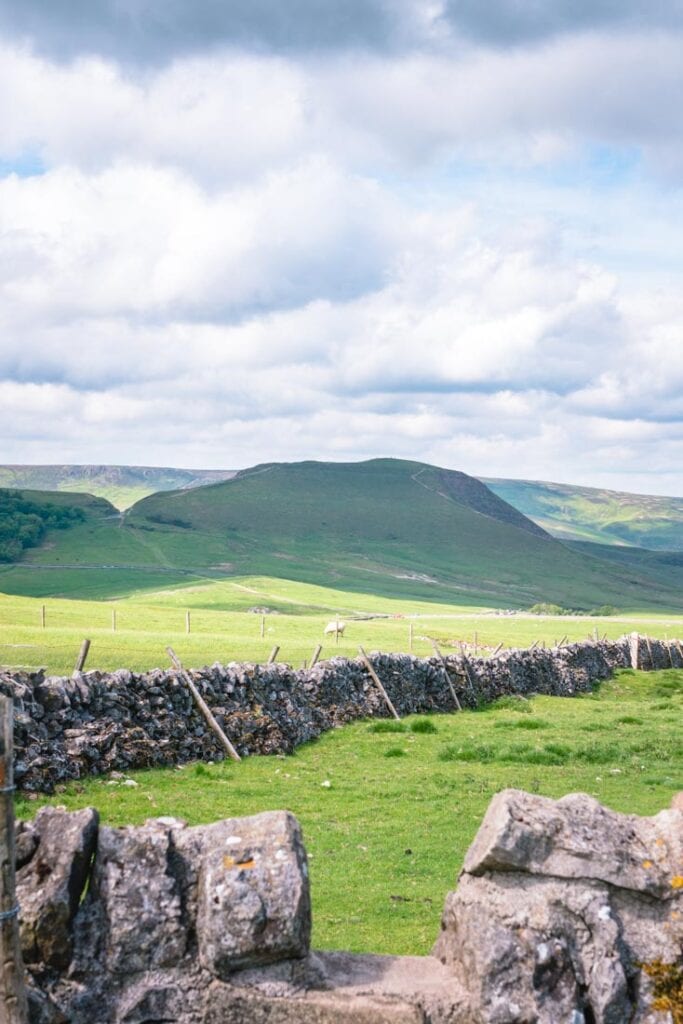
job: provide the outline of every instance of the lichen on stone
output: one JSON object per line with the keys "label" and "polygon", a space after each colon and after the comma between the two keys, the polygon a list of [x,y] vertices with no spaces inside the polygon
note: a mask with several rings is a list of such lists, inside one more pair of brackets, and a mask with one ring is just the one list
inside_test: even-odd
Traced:
{"label": "lichen on stone", "polygon": [[660,1012],[668,1012],[671,1016],[673,1024],[683,1024],[683,965],[674,963],[665,963],[659,960],[641,965],[642,969],[652,981],[652,989],[653,999],[651,1009]]}

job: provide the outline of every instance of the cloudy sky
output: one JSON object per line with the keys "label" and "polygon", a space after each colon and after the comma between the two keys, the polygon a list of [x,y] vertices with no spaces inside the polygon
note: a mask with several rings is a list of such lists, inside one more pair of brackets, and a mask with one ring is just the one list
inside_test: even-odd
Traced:
{"label": "cloudy sky", "polygon": [[105,462],[234,469],[265,460],[356,459],[385,455],[420,459],[478,474],[557,480],[683,495],[683,0],[168,0],[0,0],[0,462]]}

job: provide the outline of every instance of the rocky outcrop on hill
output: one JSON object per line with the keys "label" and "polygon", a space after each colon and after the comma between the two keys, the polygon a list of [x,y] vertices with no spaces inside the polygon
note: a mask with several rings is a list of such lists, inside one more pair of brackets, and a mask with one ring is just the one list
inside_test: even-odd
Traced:
{"label": "rocky outcrop on hill", "polygon": [[509,789],[495,796],[466,859],[457,889],[447,897],[440,934],[432,957],[396,957],[310,951],[311,920],[307,861],[299,827],[290,813],[274,812],[193,828],[171,818],[154,819],[137,828],[98,828],[96,812],[44,808],[18,835],[18,881],[22,942],[30,986],[31,1024],[398,1024],[670,1024],[683,1014],[683,809],[671,809],[648,819],[618,814],[577,793],[558,801]]}

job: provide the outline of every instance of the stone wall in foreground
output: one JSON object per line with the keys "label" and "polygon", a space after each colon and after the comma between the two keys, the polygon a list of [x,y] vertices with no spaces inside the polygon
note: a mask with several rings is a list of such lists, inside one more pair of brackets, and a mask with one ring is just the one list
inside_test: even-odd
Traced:
{"label": "stone wall in foreground", "polygon": [[195,827],[163,817],[136,828],[101,827],[94,809],[72,812],[45,806],[31,823],[21,823],[17,839],[17,880],[22,946],[30,988],[31,1024],[531,1024],[673,1024],[683,1015],[683,801],[649,819],[614,813],[587,795],[574,794],[557,801],[511,789],[496,794],[467,856],[457,889],[447,896],[440,933],[431,957],[406,957],[320,952],[310,950],[311,914],[306,853],[297,821],[288,812],[272,812]]}
{"label": "stone wall in foreground", "polygon": [[[186,685],[175,671],[158,669],[142,673],[92,671],[72,678],[46,677],[41,673],[0,672],[0,693],[15,698],[15,780],[20,789],[51,792],[56,784],[101,773],[222,758],[222,750],[197,710]],[[199,690],[240,754],[288,752],[328,730],[360,718],[388,715],[386,704],[361,661],[335,658],[299,672],[285,665],[219,664],[190,672]],[[546,694],[568,696],[587,691],[595,682],[609,677],[615,669],[631,664],[628,638],[613,642],[587,642],[555,648],[504,651],[490,660],[448,655],[448,670],[462,707],[474,707],[505,695]],[[396,654],[373,654],[372,663],[399,714],[453,711],[454,703],[441,660]],[[644,668],[683,667],[681,644],[641,639],[639,664]]]}

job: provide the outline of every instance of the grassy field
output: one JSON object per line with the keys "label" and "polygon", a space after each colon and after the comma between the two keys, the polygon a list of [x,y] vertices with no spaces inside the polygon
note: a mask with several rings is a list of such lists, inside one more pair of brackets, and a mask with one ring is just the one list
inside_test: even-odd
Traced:
{"label": "grassy field", "polygon": [[361,722],[330,733],[288,757],[255,757],[241,762],[132,773],[136,788],[97,779],[71,785],[50,800],[17,798],[18,815],[29,818],[42,803],[60,803],[72,809],[96,805],[105,822],[117,825],[140,823],[153,816],[174,815],[194,824],[276,808],[290,808],[301,820],[310,857],[314,912],[314,944],[318,947],[396,953],[426,954],[435,938],[445,893],[454,885],[461,862],[493,794],[504,787],[517,787],[554,797],[575,791],[588,792],[616,810],[649,815],[669,805],[674,792],[683,789],[683,744],[679,727],[683,708],[683,672],[636,673],[625,671],[591,695],[572,699],[538,697],[528,702],[507,699],[482,711],[453,715],[412,717],[401,722]]}
{"label": "grassy field", "polygon": [[[246,577],[218,582],[198,582],[118,601],[79,601],[25,598],[0,594],[0,666],[46,667],[51,673],[71,673],[84,636],[92,640],[88,668],[113,669],[123,666],[139,670],[167,664],[166,645],[171,645],[189,666],[234,660],[265,661],[275,644],[280,646],[278,659],[299,667],[323,641],[323,657],[356,655],[360,644],[370,650],[409,651],[411,632],[415,655],[430,655],[434,639],[446,650],[458,649],[459,641],[472,645],[476,639],[479,651],[484,655],[501,643],[508,647],[525,647],[536,641],[552,645],[565,636],[575,641],[597,632],[613,639],[635,629],[653,636],[683,636],[683,618],[672,615],[653,616],[645,613],[613,617],[501,615],[492,610],[387,599],[265,577]],[[339,642],[323,635],[324,627],[338,616],[348,624]],[[272,613],[262,616],[248,608],[270,608]],[[190,613],[190,634],[186,633],[186,612]],[[44,607],[46,627],[41,626]]]}

